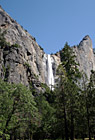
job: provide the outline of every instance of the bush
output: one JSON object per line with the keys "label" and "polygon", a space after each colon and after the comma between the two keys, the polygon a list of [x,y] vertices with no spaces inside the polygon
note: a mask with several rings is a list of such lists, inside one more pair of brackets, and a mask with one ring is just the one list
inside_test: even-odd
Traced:
{"label": "bush", "polygon": [[15,43],[15,44],[12,45],[12,47],[16,48],[20,48],[21,46],[20,45]]}
{"label": "bush", "polygon": [[26,68],[30,68],[31,66],[27,63],[25,61],[24,65]]}
{"label": "bush", "polygon": [[39,46],[41,50],[44,50],[40,45]]}

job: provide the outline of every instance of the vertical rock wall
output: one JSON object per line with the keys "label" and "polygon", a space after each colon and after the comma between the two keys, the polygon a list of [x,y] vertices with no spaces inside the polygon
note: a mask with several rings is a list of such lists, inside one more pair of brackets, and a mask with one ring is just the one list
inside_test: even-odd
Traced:
{"label": "vertical rock wall", "polygon": [[[25,30],[14,20],[0,7],[0,28],[2,32],[5,31],[6,31],[5,38],[6,38],[6,42],[11,45],[6,45],[6,47],[1,47],[0,45],[0,78],[2,78],[2,79],[12,83],[21,83],[27,86],[31,83],[34,85],[32,86],[39,87],[40,85],[40,81],[41,83],[45,83],[47,84],[49,80],[48,77],[47,67],[48,67],[47,55],[44,53],[43,49],[39,46],[35,40],[35,38],[33,37]],[[55,76],[56,66],[56,60],[55,58],[54,60],[52,56],[53,61],[52,64],[54,74]],[[18,44],[20,46],[18,47],[14,46],[14,44]],[[46,55],[46,59],[45,57]]]}
{"label": "vertical rock wall", "polygon": [[89,36],[87,36],[89,35],[85,36],[78,46],[73,47],[74,51],[76,55],[76,59],[79,64],[79,68],[81,72],[82,71],[85,72],[88,78],[90,78],[90,74],[91,70],[95,70],[95,59],[92,46],[92,42]]}
{"label": "vertical rock wall", "polygon": [[[29,86],[30,82],[36,88],[40,88],[40,83],[45,83],[49,86],[53,84],[54,85],[55,80],[56,82],[56,70],[58,66],[60,63],[60,55],[59,53],[52,55],[48,55],[44,53],[43,49],[39,46],[35,40],[35,38],[33,37],[25,30],[14,20],[0,7],[0,28],[2,32],[5,31],[6,31],[5,37],[8,44],[5,46],[4,47],[0,46],[0,78],[2,78],[2,79],[12,83],[21,83],[27,86]],[[79,67],[80,71],[84,71],[87,75],[89,79],[90,75],[90,72],[92,69],[95,70],[95,59],[92,46],[92,42],[89,36],[85,36],[78,46],[74,46],[73,49],[76,55],[76,60],[79,64],[80,65]],[[18,44],[19,46],[18,48],[15,44]]]}

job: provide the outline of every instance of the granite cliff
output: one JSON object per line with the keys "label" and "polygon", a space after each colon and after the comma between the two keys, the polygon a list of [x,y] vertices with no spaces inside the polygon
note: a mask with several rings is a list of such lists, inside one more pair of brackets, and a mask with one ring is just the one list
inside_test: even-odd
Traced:
{"label": "granite cliff", "polygon": [[[2,79],[12,83],[21,83],[27,86],[31,83],[34,87],[39,88],[40,88],[40,83],[45,83],[49,85],[48,78],[47,79],[48,73],[48,56],[43,50],[37,43],[34,37],[33,37],[26,31],[14,20],[0,7],[0,28],[2,32],[2,34],[5,30],[6,32],[4,36],[6,40],[7,44],[5,47],[0,46],[0,78],[2,78]],[[55,76],[56,69],[58,65],[60,62],[60,58],[55,55],[50,56],[50,58],[51,60],[52,58],[52,65],[53,73]]]}
{"label": "granite cliff", "polygon": [[[52,84],[54,84],[56,76],[56,70],[58,66],[60,63],[60,55],[59,53],[51,55],[47,55],[43,50],[37,43],[34,37],[33,37],[25,30],[14,20],[0,7],[0,23],[1,35],[5,30],[6,32],[4,36],[4,37],[6,40],[7,44],[4,46],[0,45],[0,78],[2,78],[2,79],[12,83],[21,83],[27,86],[29,86],[30,82],[35,88],[41,89],[41,83],[45,83],[49,86]],[[89,79],[90,74],[90,70],[95,70],[95,59],[92,46],[92,42],[89,36],[85,36],[78,46],[74,46],[73,48],[75,53],[77,57],[76,59],[79,64],[80,64],[79,69],[84,71],[87,75]]]}
{"label": "granite cliff", "polygon": [[87,35],[88,36],[85,36],[79,44],[78,46],[74,46],[73,48],[76,56],[78,57],[76,57],[78,64],[79,62],[80,67],[79,65],[80,72],[81,71],[85,72],[88,78],[90,78],[90,74],[91,70],[95,70],[95,60],[94,51],[93,51],[91,38]]}

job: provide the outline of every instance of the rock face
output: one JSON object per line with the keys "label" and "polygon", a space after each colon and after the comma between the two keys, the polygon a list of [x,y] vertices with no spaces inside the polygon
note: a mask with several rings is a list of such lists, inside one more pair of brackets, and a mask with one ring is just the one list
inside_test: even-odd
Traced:
{"label": "rock face", "polygon": [[92,46],[92,42],[89,36],[87,36],[89,35],[85,36],[78,46],[74,46],[73,48],[75,53],[77,57],[77,59],[76,57],[78,64],[79,62],[80,67],[79,65],[80,72],[81,71],[85,72],[88,78],[90,78],[90,74],[91,70],[95,70],[95,59]]}
{"label": "rock face", "polygon": [[[15,83],[21,83],[27,86],[31,83],[38,88],[40,87],[40,82],[43,83],[48,83],[46,75],[47,76],[48,76],[47,71],[47,62],[48,64],[47,57],[45,61],[45,57],[46,55],[44,52],[42,48],[36,43],[35,38],[34,38],[26,31],[15,21],[0,7],[0,29],[3,31],[1,32],[6,31],[5,37],[7,42],[11,43],[10,44],[8,47],[8,44],[5,48],[0,47],[0,78],[1,78],[8,81],[8,82]],[[54,56],[52,56],[53,61],[53,65],[51,65],[53,68],[54,76],[55,74],[56,68],[58,64],[56,61],[57,58]],[[16,45],[13,44],[19,44],[20,47],[12,47]]]}
{"label": "rock face", "polygon": [[[59,53],[51,55],[48,55],[44,53],[43,49],[39,46],[35,40],[35,38],[33,37],[26,31],[14,20],[0,7],[0,28],[2,32],[6,31],[5,37],[7,44],[6,46],[0,46],[0,78],[1,78],[6,81],[13,83],[21,83],[27,86],[30,84],[36,88],[40,90],[41,86],[40,85],[41,83],[45,83],[49,86],[54,85],[54,84],[56,77],[56,70],[58,66],[60,63],[60,57]],[[89,79],[90,76],[90,70],[95,70],[95,60],[93,51],[92,46],[92,42],[89,36],[85,36],[78,46],[74,46],[73,48],[75,53],[77,57],[77,61],[80,65],[79,69],[84,71],[87,75]]]}

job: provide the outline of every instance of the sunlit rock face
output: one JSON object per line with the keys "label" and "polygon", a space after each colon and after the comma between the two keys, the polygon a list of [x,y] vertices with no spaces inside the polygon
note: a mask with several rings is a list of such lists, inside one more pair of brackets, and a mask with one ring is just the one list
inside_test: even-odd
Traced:
{"label": "sunlit rock face", "polygon": [[85,36],[81,42],[80,42],[78,46],[76,46],[73,48],[76,55],[76,59],[79,64],[79,70],[85,72],[88,78],[90,78],[90,74],[91,70],[95,70],[95,59],[92,46],[92,42],[89,36],[87,36],[89,35]]}
{"label": "sunlit rock face", "polygon": [[[5,37],[7,42],[9,42],[11,46],[7,46],[6,48],[2,48],[0,45],[0,78],[5,79],[9,82],[14,83],[21,83],[27,86],[31,83],[33,84],[33,86],[38,88],[40,87],[40,83],[45,83],[50,87],[51,84],[55,85],[54,84],[54,77],[56,72],[57,66],[56,58],[52,56],[48,55],[45,54],[43,50],[37,43],[35,40],[35,38],[33,37],[26,31],[14,20],[0,7],[0,29],[3,31],[1,32],[6,31]],[[20,47],[12,47],[13,43],[14,44],[19,44]],[[45,57],[45,55],[46,56],[46,60]]]}
{"label": "sunlit rock face", "polygon": [[[59,64],[61,63],[60,58],[60,54],[59,52],[55,54],[51,55],[45,54],[45,53],[42,48],[38,45],[34,37],[33,37],[25,30],[14,20],[0,7],[0,28],[2,32],[5,31],[6,31],[5,37],[7,42],[8,42],[11,44],[6,46],[8,47],[1,47],[0,45],[0,78],[7,81],[11,83],[21,83],[25,85],[25,86],[29,86],[31,84],[36,88],[41,89],[41,83],[45,83],[52,89],[53,89],[56,83],[56,77],[57,79],[56,71],[58,67]],[[78,46],[73,47],[73,49],[76,55],[76,60],[80,65],[79,67],[80,71],[84,71],[87,75],[89,79],[90,76],[90,72],[92,69],[95,70],[95,60],[93,51],[92,46],[92,42],[89,36],[85,36]],[[12,47],[13,44],[17,44],[21,47]]]}
{"label": "sunlit rock face", "polygon": [[7,76],[7,81],[10,82],[21,83],[27,86],[29,86],[30,81],[31,82],[38,86],[39,86],[39,83],[37,83],[38,80],[42,82],[46,81],[45,80],[43,74],[43,66],[42,64],[44,53],[43,51],[36,42],[34,38],[26,31],[15,21],[1,8],[0,9],[0,27],[4,32],[6,29],[6,33],[5,35],[6,41],[10,43],[11,45],[14,44],[19,44],[20,46],[19,48],[13,47],[1,48],[0,51],[0,55],[2,62],[1,69],[2,73],[0,76],[3,79],[5,79],[6,77],[5,78],[6,72],[4,75],[3,68],[8,69],[8,67],[10,68],[7,73],[8,73]]}

